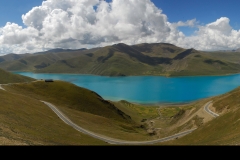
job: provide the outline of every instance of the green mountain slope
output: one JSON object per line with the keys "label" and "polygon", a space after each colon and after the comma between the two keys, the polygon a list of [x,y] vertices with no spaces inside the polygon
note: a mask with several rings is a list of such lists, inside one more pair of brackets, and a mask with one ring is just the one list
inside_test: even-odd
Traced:
{"label": "green mountain slope", "polygon": [[72,51],[64,50],[54,50],[43,52],[32,54],[22,54],[24,55],[18,54],[13,54],[2,56],[1,55],[0,60],[2,59],[4,60],[0,61],[0,68],[10,71],[33,71],[41,69],[53,64],[57,61],[80,56],[83,54],[91,53],[92,52],[96,50],[97,49],[90,49],[88,50],[70,50]]}
{"label": "green mountain slope", "polygon": [[[41,80],[30,83],[26,83],[6,85],[2,86],[6,91],[0,90],[1,95],[0,100],[4,99],[3,103],[7,105],[0,106],[0,110],[2,110],[2,116],[0,116],[4,132],[0,136],[0,145],[1,143],[1,136],[7,138],[13,139],[19,142],[27,144],[87,144],[91,145],[106,144],[106,143],[92,138],[76,131],[71,127],[67,125],[60,119],[57,116],[50,108],[39,101],[42,100],[52,103],[56,106],[75,123],[82,127],[95,133],[114,138],[126,140],[145,140],[155,138],[147,134],[146,129],[140,126],[142,124],[135,121],[129,116],[116,107],[114,104],[101,98],[98,94],[89,90],[79,87],[67,82],[59,81],[49,82],[39,81]],[[11,99],[15,96],[14,102]],[[66,136],[70,136],[67,139]]]}
{"label": "green mountain slope", "polygon": [[6,91],[0,90],[0,99],[1,103],[0,108],[0,119],[1,123],[0,128],[0,145],[49,145],[87,145],[91,144],[100,145],[106,145],[106,143],[79,132],[67,125],[49,108],[38,100],[28,97],[16,94],[11,93]]}
{"label": "green mountain slope", "polygon": [[196,130],[190,134],[176,140],[171,141],[167,142],[161,143],[161,145],[239,145],[240,143],[240,118],[239,120],[240,114],[240,86],[232,91],[222,95],[218,96],[212,98],[213,102],[213,106],[210,109],[219,114],[220,116],[216,118],[213,119],[207,123],[201,126]]}
{"label": "green mountain slope", "polygon": [[171,58],[175,57],[178,53],[182,52],[186,49],[178,47],[172,44],[166,43],[141,43],[143,44],[139,44],[131,46],[133,48],[144,54],[148,55],[152,57],[166,57]]}
{"label": "green mountain slope", "polygon": [[100,48],[80,50],[78,51],[57,50],[53,53],[51,52],[41,53],[19,58],[15,60],[0,62],[0,68],[10,71],[31,71],[41,73],[68,73],[91,74],[109,76],[118,76],[141,75],[152,75],[175,76],[208,75],[217,75],[239,73],[240,71],[240,53],[231,53],[228,57],[228,53],[206,52],[198,51],[192,48],[190,49],[186,49],[175,46],[171,44],[163,43],[155,43],[151,44],[145,43],[131,46],[121,43]]}
{"label": "green mountain slope", "polygon": [[[82,127],[95,133],[114,138],[126,140],[146,140],[153,137],[147,134],[146,129],[138,122],[131,119],[132,118],[119,109],[112,103],[103,99],[96,93],[87,89],[82,88],[67,82],[62,81],[46,82],[42,80],[34,80],[33,82],[23,83],[15,82],[3,84],[0,89],[0,99],[1,103],[0,108],[0,118],[1,122],[0,131],[0,144],[5,145],[69,145],[101,145],[106,143],[86,135],[65,124],[50,108],[40,101],[43,100],[52,103],[66,115],[75,123]],[[23,76],[16,76],[13,74],[1,70],[0,77],[6,77],[9,75],[16,77],[21,77],[26,78]]]}
{"label": "green mountain slope", "polygon": [[7,54],[5,55],[0,57],[0,63],[6,61],[13,61],[21,58],[24,57],[30,56],[32,54],[17,54],[9,53],[11,54]]}
{"label": "green mountain slope", "polygon": [[[139,60],[134,60],[135,57],[131,58],[127,55],[121,52],[114,50],[114,51],[109,48],[106,47],[94,53],[92,57],[90,57],[87,55],[83,55],[79,57],[65,60],[63,61],[59,61],[52,65],[43,69],[37,71],[37,72],[48,73],[78,73],[89,74],[108,75],[112,76],[133,75],[137,75],[147,71],[153,68],[149,65],[138,61]],[[159,66],[157,66],[158,69],[162,68]]]}
{"label": "green mountain slope", "polygon": [[[111,76],[146,75],[158,75],[177,76],[200,75],[214,75],[236,73],[240,72],[240,64],[236,63],[223,59],[218,58],[217,56],[209,55],[209,54],[192,49],[184,49],[168,44],[152,44],[147,47],[146,48],[147,44],[144,44],[143,47],[135,46],[130,46],[123,44],[119,44],[111,46],[104,47],[92,53],[91,55],[87,54],[81,56],[60,61],[58,61],[54,64],[42,69],[35,72],[50,73],[72,73],[91,74]],[[143,50],[147,48],[149,50]],[[159,49],[159,52],[156,50]]]}
{"label": "green mountain slope", "polygon": [[222,60],[226,60],[234,63],[238,63],[239,65],[240,61],[240,51],[236,52],[220,52],[214,51],[216,52],[210,52],[206,53],[214,57],[217,57]]}
{"label": "green mountain slope", "polygon": [[178,59],[174,60],[173,64],[170,66],[164,67],[169,69],[165,70],[171,74],[169,75],[176,76],[195,75],[220,75],[234,73],[239,73],[240,71],[240,64],[236,63],[234,63],[225,59],[221,59],[216,56],[215,57],[207,54],[208,53],[204,53],[193,50],[191,54],[182,59]]}
{"label": "green mountain slope", "polygon": [[[33,98],[40,99],[46,101],[48,101],[54,103],[59,106],[66,105],[70,108],[81,111],[86,112],[97,115],[118,120],[123,120],[123,119],[127,121],[132,119],[127,115],[126,115],[115,107],[115,106],[107,101],[106,101],[100,96],[94,92],[84,88],[82,88],[68,82],[60,81],[56,81],[53,83],[47,83],[43,81],[38,81],[32,83],[12,84],[10,88],[9,86],[8,90],[14,92],[17,90],[19,94],[23,94],[31,96]],[[13,86],[14,88],[15,89],[11,90]]]}
{"label": "green mountain slope", "polygon": [[28,77],[20,75],[13,74],[9,72],[5,71],[1,69],[0,70],[0,84],[13,83],[27,82],[34,81],[35,79]]}

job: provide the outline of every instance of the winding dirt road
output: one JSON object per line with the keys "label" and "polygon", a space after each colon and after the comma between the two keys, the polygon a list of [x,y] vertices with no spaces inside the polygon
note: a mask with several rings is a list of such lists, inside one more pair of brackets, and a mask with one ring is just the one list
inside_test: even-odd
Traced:
{"label": "winding dirt road", "polygon": [[[54,105],[50,103],[45,101],[40,101],[42,102],[53,110],[61,120],[75,129],[78,130],[78,131],[93,137],[104,141],[111,144],[126,145],[144,145],[157,143],[171,140],[184,136],[190,133],[196,129],[198,128],[196,128],[179,133],[175,134],[174,135],[159,139],[147,141],[126,141],[112,138],[97,134],[87,130],[81,127],[74,123],[55,106]],[[204,110],[213,116],[218,116],[217,114],[209,110],[209,106],[212,101],[209,102],[204,105]],[[4,88],[3,89],[0,83],[0,89],[7,91]]]}
{"label": "winding dirt road", "polygon": [[216,117],[220,116],[216,113],[215,113],[209,109],[209,105],[213,102],[211,101],[209,101],[209,102],[205,104],[204,109],[204,110],[212,116],[216,118]]}
{"label": "winding dirt road", "polygon": [[178,138],[180,137],[188,134],[195,130],[196,128],[183,132],[167,137],[159,139],[148,141],[127,141],[116,139],[115,139],[108,137],[102,135],[96,134],[85,129],[79,126],[74,123],[66,116],[60,111],[52,104],[48,102],[42,101],[40,102],[42,102],[51,108],[58,116],[61,119],[67,124],[71,126],[75,129],[81,132],[89,135],[93,137],[104,141],[111,144],[134,145],[144,145],[157,143],[167,141]]}
{"label": "winding dirt road", "polygon": [[5,90],[6,89],[2,88],[2,84],[0,84],[0,88],[1,90]]}

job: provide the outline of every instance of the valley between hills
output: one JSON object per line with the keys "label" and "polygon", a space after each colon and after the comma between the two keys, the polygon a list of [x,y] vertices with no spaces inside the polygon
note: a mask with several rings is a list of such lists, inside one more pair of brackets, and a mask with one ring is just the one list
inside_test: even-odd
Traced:
{"label": "valley between hills", "polygon": [[[0,145],[116,145],[115,143],[108,143],[106,141],[76,130],[77,126],[99,136],[116,140],[127,142],[132,141],[139,142],[150,141],[155,143],[140,143],[140,145],[240,145],[240,136],[239,132],[240,126],[239,116],[240,112],[240,87],[221,95],[208,98],[185,104],[171,104],[146,105],[131,103],[124,100],[118,101],[111,101],[105,100],[98,94],[90,90],[75,85],[68,82],[57,80],[53,82],[48,82],[14,74],[8,71],[28,71],[40,73],[68,73],[91,74],[110,76],[147,75],[179,76],[212,75],[218,75],[239,73],[240,69],[240,57],[238,52],[208,52],[198,51],[194,49],[184,49],[170,44],[161,43],[157,44],[142,44],[130,46],[123,44],[118,44],[101,48],[73,50],[68,50],[58,49],[40,53],[19,55],[15,54],[10,54],[0,57],[0,98],[1,102],[0,109]],[[71,122],[75,125],[75,128],[64,121],[50,107],[54,107]],[[171,138],[166,141],[155,141],[181,133],[188,133]],[[206,111],[206,106],[212,112],[219,116],[215,116]],[[117,145],[135,145],[130,143],[125,144],[118,143]]]}

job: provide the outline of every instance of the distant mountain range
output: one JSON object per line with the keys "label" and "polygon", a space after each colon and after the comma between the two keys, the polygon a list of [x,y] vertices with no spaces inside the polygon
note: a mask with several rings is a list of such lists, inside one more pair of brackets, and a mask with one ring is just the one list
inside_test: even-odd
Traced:
{"label": "distant mountain range", "polygon": [[219,50],[216,52],[240,52],[240,48],[236,49],[230,50]]}
{"label": "distant mountain range", "polygon": [[86,48],[76,49],[69,49],[55,48],[57,49],[53,49],[46,51],[33,53],[36,54],[42,54],[51,53],[66,52],[82,51],[87,50]]}
{"label": "distant mountain range", "polygon": [[44,52],[40,52],[32,54],[11,54],[0,56],[0,68],[9,71],[28,71],[42,73],[68,73],[91,74],[109,76],[149,75],[178,76],[201,75],[215,75],[236,73],[240,73],[240,53],[231,51],[229,52],[223,52],[219,51],[215,52],[205,52],[196,50],[192,48],[190,49],[186,49],[167,43],[145,43],[134,45],[127,45],[123,43],[119,43],[114,45],[90,49],[85,49],[85,48],[74,50],[58,48]]}

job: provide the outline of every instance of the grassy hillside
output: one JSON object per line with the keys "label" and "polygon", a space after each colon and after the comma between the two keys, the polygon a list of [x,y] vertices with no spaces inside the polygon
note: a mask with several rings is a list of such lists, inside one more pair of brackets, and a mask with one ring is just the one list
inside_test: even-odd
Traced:
{"label": "grassy hillside", "polygon": [[28,53],[24,54],[15,54],[11,53],[9,54],[5,54],[7,55],[0,56],[0,63],[5,61],[9,61],[7,62],[12,61],[25,57],[30,56],[32,55]]}
{"label": "grassy hillside", "polygon": [[216,52],[210,52],[206,53],[214,57],[217,57],[222,60],[226,60],[234,63],[238,63],[239,65],[240,61],[240,52],[220,52],[214,51]]}
{"label": "grassy hillside", "polygon": [[27,54],[21,56],[13,54],[9,55],[8,58],[5,56],[0,57],[0,68],[10,71],[31,71],[41,73],[68,73],[91,74],[109,76],[147,75],[179,76],[208,75],[219,75],[236,73],[240,72],[240,53],[209,52],[204,52],[193,49],[185,49],[166,43],[154,43],[150,44],[146,43],[131,46],[121,43],[113,45],[100,48],[78,50],[74,51],[62,50],[54,50],[42,53],[32,54],[31,55]]}
{"label": "grassy hillside", "polygon": [[169,67],[167,71],[171,73],[169,74],[173,76],[198,75],[221,75],[235,73],[239,73],[240,71],[240,64],[233,63],[224,59],[219,59],[221,58],[211,56],[205,53],[205,54],[195,51],[196,52],[192,54],[183,59],[174,61],[176,63]]}
{"label": "grassy hillside", "polygon": [[[0,90],[0,99],[3,104],[0,107],[1,112],[0,117],[2,123],[0,133],[0,143],[10,144],[31,145],[101,145],[107,145],[107,143],[97,140],[76,131],[71,127],[65,124],[61,119],[57,118],[56,114],[39,100],[44,100],[52,103],[56,106],[75,123],[84,128],[99,134],[110,137],[120,139],[132,141],[137,140],[151,140],[164,137],[193,128],[197,125],[202,126],[201,117],[198,117],[198,113],[202,105],[209,100],[205,100],[187,105],[169,106],[164,107],[156,106],[147,106],[132,104],[126,101],[114,102],[108,102],[103,100],[95,93],[65,82],[57,81],[50,83],[41,81],[24,84],[18,84],[4,85],[3,87],[6,91]],[[117,109],[113,107],[115,105]]]}
{"label": "grassy hillside", "polygon": [[81,55],[80,57],[69,59],[63,61],[59,61],[52,65],[43,69],[37,71],[37,72],[56,73],[76,73],[91,74],[116,76],[133,75],[141,75],[146,73],[150,70],[156,70],[161,71],[161,66],[157,65],[152,68],[151,63],[155,63],[150,57],[145,55],[134,49],[124,44],[114,45],[115,46],[104,47],[90,54]]}
{"label": "grassy hillside", "polygon": [[[89,90],[79,87],[67,82],[59,81],[50,82],[39,81],[35,82],[18,84],[7,84],[2,86],[6,91],[0,90],[0,98],[1,102],[0,109],[0,118],[1,122],[0,131],[0,143],[13,144],[22,144],[31,145],[38,144],[46,144],[59,145],[63,144],[82,145],[105,145],[106,143],[92,138],[74,130],[73,128],[67,125],[58,118],[55,113],[39,100],[47,101],[55,105],[75,123],[84,128],[96,133],[109,137],[126,140],[151,140],[168,136],[197,127],[197,129],[190,134],[180,138],[171,141],[155,144],[156,145],[231,145],[240,144],[240,125],[239,121],[240,113],[240,88],[219,96],[213,97],[182,105],[162,105],[148,106],[135,104],[125,101],[113,102],[105,100],[95,93]],[[212,99],[213,105],[209,107],[212,111],[216,112],[221,116],[214,118],[203,110],[203,106]]]}
{"label": "grassy hillside", "polygon": [[77,131],[71,127],[67,125],[60,119],[57,116],[52,110],[45,105],[39,101],[30,97],[23,96],[10,93],[6,91],[0,90],[0,99],[1,103],[0,108],[0,119],[1,123],[0,128],[0,144],[3,145],[87,145],[91,144],[100,145],[107,145],[106,143],[81,133]]}
{"label": "grassy hillside", "polygon": [[[160,137],[168,136],[182,131],[186,129],[197,127],[197,129],[190,134],[180,138],[166,142],[158,143],[153,145],[240,145],[240,118],[240,86],[230,92],[223,94],[219,96],[209,98],[197,101],[188,105],[163,106],[159,108],[159,118],[150,117],[151,113],[148,111],[154,108],[149,109],[148,107],[141,110],[136,106],[132,104],[122,101],[121,104],[125,106],[125,111],[130,115],[134,110],[138,110],[139,115],[147,114],[146,121],[152,125],[152,132]],[[209,107],[213,111],[219,114],[221,116],[214,118],[205,111],[203,107],[205,103],[211,101],[212,99],[213,105]]]}
{"label": "grassy hillside", "polygon": [[65,105],[70,108],[81,111],[86,112],[97,115],[118,120],[130,120],[130,117],[126,115],[115,107],[115,106],[101,98],[99,95],[94,92],[84,88],[82,88],[68,82],[60,81],[56,81],[52,83],[47,83],[43,81],[37,81],[39,82],[27,83],[17,84],[13,84],[10,86],[6,86],[8,90],[13,92],[17,91],[22,94],[30,96],[37,99],[51,102],[57,105]]}
{"label": "grassy hillside", "polygon": [[150,135],[156,139],[158,138],[162,138],[178,133],[191,129],[204,125],[213,118],[201,109],[204,104],[210,100],[208,99],[203,100],[199,101],[188,104],[182,105],[164,105],[146,106],[134,104],[125,101],[121,101],[116,104],[121,110],[130,115],[134,120],[144,122],[144,125],[147,125],[147,130]]}
{"label": "grassy hillside", "polygon": [[[72,86],[65,82],[59,82],[47,83],[39,81],[28,84],[5,85],[4,87],[7,91],[0,90],[0,98],[3,103],[0,107],[1,112],[0,117],[2,123],[1,127],[0,144],[2,138],[10,144],[51,144],[55,145],[68,144],[106,145],[106,143],[97,140],[80,133],[68,126],[63,122],[45,105],[38,100],[41,99],[48,101],[54,104],[75,123],[83,127],[99,134],[114,138],[129,140],[148,140],[161,138],[190,129],[197,127],[197,129],[190,134],[180,138],[171,141],[159,143],[154,145],[232,145],[240,143],[240,139],[239,130],[240,126],[239,119],[240,111],[239,107],[240,87],[223,95],[197,101],[190,104],[180,105],[156,106],[148,106],[133,104],[126,101],[112,102],[105,103],[111,103],[126,114],[131,116],[132,121],[115,112],[111,107],[106,107],[109,111],[105,110],[103,113],[103,107],[100,106],[99,113],[94,113],[93,109],[88,106],[88,98],[79,98],[79,103],[76,98],[71,98],[74,92]],[[213,105],[209,108],[221,116],[214,118],[203,110],[204,104],[213,99]],[[98,96],[80,88],[83,93],[92,97],[92,103],[98,103]],[[83,111],[81,104],[85,104],[87,109]],[[64,84],[68,88],[58,86]],[[110,118],[108,112],[113,112]],[[42,92],[47,92],[45,97]],[[69,102],[68,98],[72,99]],[[63,96],[61,92],[65,93]]]}
{"label": "grassy hillside", "polygon": [[13,83],[25,82],[29,82],[35,80],[35,79],[28,77],[20,75],[13,74],[9,72],[5,71],[1,69],[0,70],[0,84]]}
{"label": "grassy hillside", "polygon": [[[3,86],[8,92],[16,94],[23,97],[29,97],[28,99],[23,98],[23,100],[27,102],[30,96],[34,101],[38,101],[42,100],[47,101],[55,105],[75,123],[84,128],[102,135],[110,137],[115,138],[126,140],[147,140],[157,138],[150,135],[147,131],[147,123],[144,127],[142,122],[136,121],[117,107],[113,103],[103,100],[100,96],[95,93],[91,91],[74,85],[70,83],[60,81],[56,81],[51,83],[47,83],[43,81],[29,83],[5,85]],[[40,108],[37,112],[42,112]],[[64,126],[66,124],[63,122]],[[47,106],[44,107],[48,108]]]}
{"label": "grassy hillside", "polygon": [[231,59],[222,59],[217,56],[212,55],[192,49],[183,49],[170,44],[145,44],[130,46],[123,44],[117,44],[112,46],[104,47],[90,54],[85,54],[78,57],[68,59],[59,61],[51,65],[41,69],[40,69],[35,72],[52,73],[69,73],[92,74],[110,76],[117,76],[140,75],[153,75],[176,76],[203,75],[219,75],[235,73],[240,73],[240,64],[232,62]]}
{"label": "grassy hillside", "polygon": [[110,76],[114,76],[135,75],[141,75],[146,72],[146,73],[150,70],[161,70],[161,66],[157,66],[153,67],[149,65],[130,58],[126,55],[121,52],[117,51],[111,51],[111,49],[105,47],[104,51],[100,50],[100,51],[94,53],[94,54],[91,58],[87,55],[83,55],[77,58],[68,59],[63,61],[59,61],[52,65],[43,69],[37,71],[35,72],[46,73],[71,73],[92,74]]}
{"label": "grassy hillside", "polygon": [[193,49],[185,49],[166,43],[154,43],[150,44],[146,43],[131,46],[121,43],[113,45],[100,48],[88,49],[74,51],[62,50],[54,50],[42,53],[22,56],[11,55],[9,59],[2,57],[3,61],[0,61],[0,68],[11,71],[31,71],[41,73],[68,73],[91,74],[109,76],[118,76],[141,75],[151,75],[174,76],[183,76],[206,75],[220,75],[238,73],[240,72],[240,53],[210,52],[204,52]]}
{"label": "grassy hillside", "polygon": [[178,47],[172,44],[166,43],[141,43],[143,44],[139,44],[131,46],[133,48],[146,55],[148,55],[152,57],[162,57],[173,58],[179,53],[184,51],[186,49]]}
{"label": "grassy hillside", "polygon": [[[53,50],[39,53],[31,54],[11,54],[3,56],[0,57],[0,68],[10,71],[33,71],[41,69],[53,64],[58,61],[66,59],[80,56],[83,54],[91,53],[92,52],[96,50],[97,49],[91,49],[87,50],[70,50],[72,51],[64,50],[60,50],[62,51],[57,50]],[[1,60],[2,58],[2,62]]]}
{"label": "grassy hillside", "polygon": [[239,119],[240,115],[240,97],[240,88],[238,87],[232,91],[222,95],[218,96],[212,98],[213,102],[213,106],[209,108],[215,112],[219,114],[220,116],[199,127],[199,128],[190,134],[176,140],[171,141],[167,142],[161,143],[161,145],[239,145],[240,143],[240,123]]}

